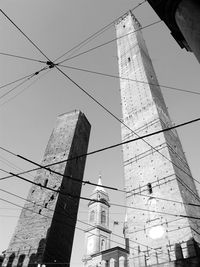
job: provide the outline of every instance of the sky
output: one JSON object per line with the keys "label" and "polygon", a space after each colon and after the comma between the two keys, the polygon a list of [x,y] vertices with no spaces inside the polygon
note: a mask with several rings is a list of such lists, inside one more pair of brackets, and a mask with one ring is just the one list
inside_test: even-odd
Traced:
{"label": "sky", "polygon": [[[14,89],[15,84],[2,88],[1,86],[33,73],[39,70],[46,65],[42,63],[6,56],[0,54],[0,146],[37,162],[41,162],[45,148],[58,115],[70,111],[78,109],[85,113],[92,127],[88,151],[92,151],[121,141],[120,124],[115,120],[54,68],[48,71],[44,71],[18,88]],[[18,0],[1,0],[1,8],[32,41],[52,60],[57,58],[94,33],[140,3],[142,1],[126,0],[83,0],[62,0],[56,1],[50,0],[36,1]],[[200,82],[199,65],[193,54],[181,49],[172,37],[165,24],[161,22],[142,31],[160,84],[198,92]],[[111,78],[61,67],[63,71],[117,116],[121,118],[121,111],[119,85],[119,79]],[[123,190],[123,168],[121,147],[87,157],[84,179],[96,183],[100,174],[104,185],[114,186]],[[118,75],[117,54],[116,41],[63,63],[66,65],[114,75]],[[7,53],[46,61],[45,57],[0,13],[0,32],[1,38],[0,53]],[[200,116],[199,95],[162,88],[162,90],[172,121],[176,124],[191,120]],[[194,178],[199,179],[200,174],[199,155],[199,141],[200,123],[196,123],[177,129]],[[15,206],[0,200],[0,251],[5,250],[13,233],[21,210]],[[0,150],[0,168],[9,171],[29,170],[34,166]],[[0,188],[26,198],[30,185],[14,177],[0,181]],[[71,262],[72,267],[83,265],[81,261],[84,254],[84,232],[76,229]],[[143,26],[159,20],[159,19],[147,2],[135,9],[134,14]],[[111,206],[110,227],[113,232],[122,235],[122,228],[125,210]],[[112,27],[80,49],[75,54],[84,51],[115,38],[115,28]],[[108,191],[111,202],[125,205],[124,195],[118,192]],[[87,201],[80,201],[78,219],[87,222]],[[0,198],[14,203],[23,207],[24,201],[1,191]],[[95,187],[83,185],[82,196],[89,197]],[[77,226],[83,230],[87,226],[77,221]],[[113,225],[113,221],[119,221],[119,226]],[[0,177],[4,177],[6,173],[0,172]],[[116,240],[113,235],[111,240]],[[32,179],[34,175],[28,177]]]}

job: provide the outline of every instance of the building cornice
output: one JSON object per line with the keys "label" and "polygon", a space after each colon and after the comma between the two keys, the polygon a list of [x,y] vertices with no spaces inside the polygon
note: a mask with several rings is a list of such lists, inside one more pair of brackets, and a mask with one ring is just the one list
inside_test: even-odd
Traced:
{"label": "building cornice", "polygon": [[125,253],[129,254],[129,251],[125,249],[118,246],[116,247],[115,247],[102,251],[91,255],[92,259],[93,258],[99,255],[103,255],[117,250],[120,251],[124,252]]}
{"label": "building cornice", "polygon": [[187,42],[181,32],[176,22],[175,17],[176,10],[178,6],[182,0],[147,0],[148,2],[155,11],[160,18],[160,19],[164,21],[167,26],[170,30],[172,35],[181,47],[181,48],[185,48],[186,50],[191,51],[191,50]]}
{"label": "building cornice", "polygon": [[99,225],[95,225],[90,227],[86,230],[84,231],[87,232],[88,232],[94,229],[98,229],[102,231],[106,232],[110,234],[112,233],[112,231]]}

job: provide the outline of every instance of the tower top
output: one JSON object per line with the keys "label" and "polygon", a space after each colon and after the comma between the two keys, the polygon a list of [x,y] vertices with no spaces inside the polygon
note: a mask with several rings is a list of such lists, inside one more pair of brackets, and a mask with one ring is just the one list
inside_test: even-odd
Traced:
{"label": "tower top", "polygon": [[90,205],[95,203],[95,200],[101,200],[105,205],[110,206],[109,203],[109,198],[108,194],[104,188],[103,188],[101,175],[99,175],[98,182],[97,186],[95,188],[92,193],[91,198],[91,200],[88,205],[89,207]]}
{"label": "tower top", "polygon": [[133,20],[136,24],[138,27],[139,28],[141,28],[142,27],[140,23],[135,16],[131,10],[129,10],[129,11],[118,19],[115,24],[116,24],[116,25],[121,23],[125,20],[130,16],[131,16]]}
{"label": "tower top", "polygon": [[105,190],[102,186],[102,178],[100,173],[98,181],[98,185],[96,187],[94,191],[97,192],[97,191],[101,191],[105,193],[107,192]]}

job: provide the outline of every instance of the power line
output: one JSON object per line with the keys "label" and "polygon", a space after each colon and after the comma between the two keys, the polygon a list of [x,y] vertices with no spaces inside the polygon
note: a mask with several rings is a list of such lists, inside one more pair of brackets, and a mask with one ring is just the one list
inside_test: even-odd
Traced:
{"label": "power line", "polygon": [[[20,155],[12,152],[11,151],[0,146],[0,149],[12,155],[20,158],[38,166],[40,167],[19,173],[17,174],[20,175],[25,174],[42,168],[47,170],[50,172],[63,176],[64,175],[60,173],[48,168],[54,165],[66,162],[73,160],[76,160],[83,157],[101,152],[119,146],[132,142],[154,135],[177,128],[185,126],[185,125],[200,121],[200,118],[199,118],[189,121],[164,129],[136,138],[122,142],[106,147],[90,152],[76,156],[76,157],[69,158],[67,159],[43,166]],[[65,176],[68,178],[84,184],[95,185],[93,186],[97,186],[99,185],[95,183],[91,183],[90,181],[81,181],[77,179],[70,176]],[[110,189],[115,191],[128,192],[120,189],[102,185],[103,189],[104,188]],[[0,178],[0,180],[6,179],[11,177],[13,176],[5,176],[7,177]]]}
{"label": "power line", "polygon": [[[136,188],[132,189],[131,191],[121,190],[117,188],[107,187],[109,186],[103,186],[102,184],[102,187],[104,187],[108,189],[117,191],[126,193],[130,193],[130,196],[134,196],[138,195],[148,197],[150,196],[142,194],[141,192],[139,193],[132,192],[136,190]],[[152,196],[156,199],[158,199],[168,201],[170,202],[182,204],[192,206],[200,207],[200,205],[199,204],[187,203],[182,202],[168,199]],[[84,183],[88,183],[84,181],[81,181],[73,177],[61,174],[62,173],[56,172],[47,168],[43,168],[53,173],[54,173],[63,177],[65,177],[76,181],[80,181],[80,182],[86,184]],[[35,164],[41,166],[40,168],[42,168],[44,167],[40,165],[23,157],[23,156],[18,155],[8,150],[1,147],[0,148],[1,149],[15,156],[32,163],[33,164]],[[89,182],[91,186],[92,185],[98,186],[98,184],[93,183]],[[167,178],[165,177],[161,178],[163,179]],[[152,188],[156,187],[157,186],[153,186]],[[148,189],[144,190],[142,191],[148,191],[146,190]],[[154,182],[158,182],[157,180]],[[140,189],[142,189],[141,186]],[[177,178],[179,178],[178,176]]]}
{"label": "power line", "polygon": [[0,52],[0,55],[12,57],[26,60],[33,61],[40,63],[45,63],[46,65],[46,61],[43,61],[35,59],[28,57],[21,56],[8,53],[6,53]]}
{"label": "power line", "polygon": [[36,76],[41,72],[47,69],[46,67],[41,69],[40,70],[35,72],[20,83],[13,88],[8,91],[0,96],[0,100],[5,97],[5,96],[9,94],[22,85],[28,81],[35,76]]}
{"label": "power line", "polygon": [[[179,219],[175,219],[168,222],[162,222],[154,225],[154,227],[167,224],[173,223],[184,219],[185,218],[177,218]],[[141,232],[145,230],[149,230],[148,229],[152,228],[150,225],[149,227],[145,227],[145,229],[144,228],[137,230],[131,232],[131,234]]]}
{"label": "power line", "polygon": [[[182,219],[185,218],[197,219],[199,220],[200,218],[195,217],[193,216],[177,215],[169,213],[163,212],[152,211],[150,210],[138,208],[131,207],[117,204],[113,203],[110,203],[111,205],[119,207],[119,206],[122,207],[130,208],[132,209],[144,211],[157,213],[158,214],[165,214],[177,217],[181,217]],[[96,200],[85,198],[78,197],[81,199],[93,201],[94,201]],[[78,221],[84,224],[90,225],[80,220],[76,220]],[[115,234],[114,235],[119,237],[122,238],[124,238],[120,236]],[[73,197],[77,198],[77,196],[75,197],[76,196],[71,196],[73,199]],[[138,243],[136,242],[131,240],[131,242]],[[140,244],[141,245],[145,246],[146,245]],[[38,186],[40,186],[39,183]],[[54,190],[52,190],[52,191],[56,191]],[[50,188],[45,188],[48,189]],[[60,190],[56,190],[57,191],[58,191]],[[178,230],[180,229],[175,229]],[[61,192],[57,192],[59,193]]]}
{"label": "power line", "polygon": [[[8,166],[13,168],[18,171],[25,171],[19,167],[8,160],[1,156],[0,157],[1,161]],[[29,174],[29,176],[32,176],[30,177],[34,178],[33,175]]]}
{"label": "power line", "polygon": [[[18,178],[22,180],[35,185],[46,189],[54,192],[59,193],[63,195],[68,196],[72,198],[79,199],[96,202],[103,203],[101,200],[98,200],[85,197],[75,195],[68,193],[62,192],[64,191],[54,189],[43,185],[29,180],[30,179],[27,179],[11,172],[8,172],[2,169],[0,169],[2,171]],[[122,207],[122,208],[138,210],[148,212],[159,214],[174,216],[174,217],[189,218],[193,219],[200,220],[200,217],[191,216],[179,214],[175,214],[166,212],[152,210],[141,208],[124,205],[119,204],[115,203],[110,203],[110,205],[118,207]]]}
{"label": "power line", "polygon": [[[158,197],[153,195],[152,198],[165,201],[169,202],[176,203],[183,205],[192,206],[200,207],[200,204],[187,203],[183,202],[170,199],[162,198],[163,197]],[[133,196],[140,196],[148,198],[151,196],[140,193],[135,193],[137,194],[133,194]]]}
{"label": "power line", "polygon": [[[181,180],[181,179],[177,174],[175,175],[176,174],[173,174],[165,176],[158,180],[154,180],[151,184],[156,183],[158,183],[158,185],[152,186],[152,189],[156,187],[161,186],[160,181],[163,180],[165,181],[162,183],[166,183],[165,180],[165,179],[171,177],[169,176],[174,176],[177,178],[174,178],[168,181],[169,182],[171,182],[177,179],[198,201],[200,201],[200,197],[185,183]],[[126,193],[131,194],[130,196],[138,195],[139,194],[145,191],[147,191],[149,190],[145,187],[147,187],[147,183],[146,185],[141,186],[128,191],[126,189]],[[140,192],[139,193],[135,193],[136,190],[140,190]],[[198,204],[194,204],[194,206],[198,206]],[[144,187],[147,189],[142,189]],[[190,205],[193,205],[191,202]]]}
{"label": "power line", "polygon": [[[133,130],[131,129],[121,121],[113,114],[107,109],[99,102],[94,98],[90,95],[74,81],[68,76],[63,72],[55,65],[52,65],[53,64],[50,60],[49,62],[50,64],[51,62],[52,67],[55,67],[63,74],[72,82],[75,84],[83,91],[89,96],[97,103],[102,107],[111,115],[121,123],[124,124],[125,127],[129,129],[133,132]],[[33,42],[29,39],[27,35],[23,33],[13,21],[1,10],[0,10],[15,27],[30,41],[41,53],[49,60],[49,59]],[[193,177],[182,169],[169,159],[163,155],[163,154],[156,150],[156,151],[164,157],[169,161],[175,166],[184,172],[189,176],[193,178]],[[144,140],[143,141],[149,145],[155,150],[156,149],[149,144],[149,143]],[[147,26],[144,27],[139,29],[140,30],[146,28]],[[61,63],[64,62],[63,60]],[[122,38],[122,37],[123,36],[119,37]],[[150,26],[149,24],[148,27]],[[136,133],[135,134],[138,136]],[[157,21],[156,23],[158,23]],[[152,23],[151,25],[153,25]],[[117,39],[119,39],[118,37]],[[116,38],[115,39],[116,41]]]}
{"label": "power line", "polygon": [[11,19],[1,8],[0,11],[15,27],[16,28],[17,28],[20,33],[32,44],[49,62],[49,59],[41,50],[26,34],[15,24],[13,20],[11,20]]}
{"label": "power line", "polygon": [[20,81],[29,77],[33,75],[35,73],[30,73],[32,74],[27,75],[13,81],[8,83],[1,86],[0,85],[0,89],[1,89],[8,86]]}
{"label": "power line", "polygon": [[[22,180],[35,185],[48,190],[52,191],[56,193],[60,193],[62,195],[69,196],[69,197],[81,199],[89,201],[92,199],[89,198],[76,196],[69,193],[66,193],[60,190],[57,190],[43,185],[30,180],[21,176],[17,174],[11,173],[13,172],[8,172],[2,169],[0,169],[0,171],[1,171],[16,177]],[[102,201],[98,200],[93,200],[93,201],[102,203]]]}
{"label": "power line", "polygon": [[[121,120],[109,110],[102,104],[97,100],[77,83],[72,79],[64,72],[57,67],[59,66],[55,66],[62,74],[74,84],[82,91],[88,96],[101,107],[115,119],[123,125],[133,133],[139,138],[140,136],[128,126]],[[166,156],[162,154],[159,150],[154,147],[148,142],[144,140],[144,138],[141,139],[154,150],[158,153],[168,161],[170,162],[179,169],[193,179],[197,182],[200,183],[199,181],[193,178],[191,174],[189,174],[184,170],[176,164]]]}
{"label": "power line", "polygon": [[[37,203],[35,203],[29,200],[23,198],[10,192],[6,191],[7,193],[15,196],[21,199],[21,198],[27,201],[37,205]],[[91,227],[92,226],[94,225],[90,224],[78,219],[77,221],[83,224]],[[142,246],[146,247],[145,245],[135,241],[130,240],[130,242],[138,244]],[[114,236],[124,239],[124,237],[117,234],[112,233],[112,236]],[[44,208],[54,212],[55,211],[51,209],[42,205],[38,205],[43,207],[44,207]],[[76,218],[72,216],[70,216],[72,215],[67,212],[67,217],[68,216],[72,218]],[[60,213],[60,212],[58,213],[64,215],[66,212],[66,210],[64,213]],[[176,221],[174,220],[169,222],[167,223],[170,223]],[[110,241],[117,243],[115,242],[117,241],[112,240]],[[27,209],[26,207],[23,207],[23,209]],[[98,235],[91,233],[94,235],[98,236]],[[150,248],[154,250],[154,248],[148,247]],[[29,211],[33,211],[32,210],[28,209]],[[120,244],[122,243],[117,242],[119,244]],[[43,215],[41,214],[40,214],[38,215]],[[122,244],[122,245],[124,246],[124,244]],[[134,248],[133,248],[131,249],[136,249]],[[37,211],[36,213],[38,214]],[[1,198],[0,200],[2,200]],[[85,233],[85,230],[84,231]]]}
{"label": "power line", "polygon": [[[105,31],[117,21],[120,17],[124,16],[127,12],[116,19],[96,32],[69,50],[59,57],[53,61],[50,61],[50,60],[41,50],[23,31],[8,17],[2,9],[0,9],[0,10],[5,17],[18,29],[25,38],[29,40],[34,47],[50,62],[52,63],[58,60],[69,53],[70,52],[77,48],[81,47],[101,34]],[[42,63],[47,63],[47,62],[39,60],[26,57],[0,52],[0,54],[8,56],[10,56],[23,59],[35,61]],[[132,11],[134,10],[146,2],[148,0],[144,0],[144,1],[140,3],[130,10]]]}
{"label": "power line", "polygon": [[152,26],[161,22],[161,20],[154,22],[134,31],[126,34],[122,36],[118,37],[106,42],[94,47],[80,53],[66,59],[59,62],[58,64],[61,64],[67,61],[80,56],[81,55],[88,53],[102,47],[107,45],[117,40],[134,33],[140,30],[148,28]]}
{"label": "power line", "polygon": [[[104,109],[111,115],[126,127],[134,133],[134,131],[120,120],[112,113],[86,91],[61,70],[58,67],[58,66],[53,63],[40,49],[18,26],[0,9],[1,13],[19,30],[22,34],[22,35],[26,37],[36,49],[42,54],[43,54],[48,61],[47,60],[47,65],[52,68],[55,67],[67,78],[73,83],[81,89],[86,94],[91,98],[99,105]],[[193,177],[178,166],[164,155],[158,151],[146,141],[144,139],[143,141],[150,146],[156,151],[169,161],[175,166],[184,172],[189,176],[193,178]],[[151,26],[155,24],[161,22],[159,21],[153,23],[143,27],[141,27],[138,29],[132,32],[132,33],[137,31],[139,31],[143,29]],[[129,32],[128,34],[121,36],[112,40],[113,41],[122,38],[130,34]],[[98,46],[99,47],[106,44],[105,43]],[[135,134],[138,136],[139,136],[136,132]],[[66,60],[63,61],[59,63],[62,63]],[[108,43],[107,41],[106,45]],[[110,40],[109,43],[111,42]],[[94,49],[93,47],[92,49]],[[91,52],[91,49],[90,50]]]}
{"label": "power line", "polygon": [[59,64],[60,67],[64,67],[70,69],[76,70],[99,75],[107,77],[115,78],[123,80],[132,81],[134,82],[146,84],[160,87],[168,89],[170,89],[182,92],[189,93],[197,95],[200,95],[200,93],[198,92],[187,90],[175,87],[168,86],[160,84],[151,83],[134,79],[127,78],[118,76],[118,75],[107,74],[105,73],[94,71],[86,69],[78,68],[70,66],[66,66],[66,65]]}
{"label": "power line", "polygon": [[[100,35],[106,31],[117,21],[127,13],[126,11],[124,14],[119,17],[115,19],[111,22],[102,28],[100,29],[96,32],[88,37],[78,44],[76,45],[72,48],[66,52],[56,59],[55,58],[54,62],[58,60],[69,53],[78,48],[79,49],[84,45],[88,44],[89,42]],[[139,7],[147,1],[148,0],[144,0],[144,1],[140,3],[130,10],[133,11]]]}
{"label": "power line", "polygon": [[[12,100],[14,99],[21,94],[26,90],[29,88],[40,79],[50,71],[50,68],[49,71],[48,71],[44,73],[40,76],[39,76],[31,83],[19,92],[12,97],[11,97],[7,100],[1,104],[0,105],[1,108],[3,106]],[[49,68],[45,68],[46,70]]]}
{"label": "power line", "polygon": [[[139,135],[135,132],[122,121],[111,112],[91,95],[72,79],[64,72],[58,68],[58,65],[55,65],[56,69],[60,71],[64,76],[74,84],[82,91],[88,96],[95,102],[100,106],[108,113],[118,121],[122,124],[128,129],[139,137]],[[187,175],[192,178],[196,181],[192,176],[193,175],[189,174],[184,170],[167,157],[160,152],[156,149],[148,142],[143,139],[143,141],[162,156]],[[142,27],[134,31],[135,32],[150,26],[150,25],[148,25],[144,27]],[[128,35],[132,33],[129,33],[127,34],[114,39],[112,40],[116,40]],[[62,63],[67,60],[64,60],[59,63]],[[152,25],[156,23],[153,23],[153,24],[150,24]],[[87,50],[90,51],[92,50]],[[159,22],[155,22],[157,23]],[[93,47],[92,49],[94,49]]]}
{"label": "power line", "polygon": [[[53,217],[50,217],[40,213],[40,214],[37,212],[33,210],[22,206],[14,203],[10,201],[6,200],[2,198],[0,198],[1,201],[5,202],[18,207],[23,208],[21,209],[27,210],[33,213],[35,213],[39,215],[44,217],[52,219],[51,218]],[[142,246],[147,247],[147,246],[136,241],[130,241],[137,244],[138,244]],[[85,229],[83,229],[79,227],[75,226],[75,228],[79,230],[84,232],[85,234]],[[124,244],[117,242],[118,241],[110,240],[113,242],[124,246]],[[62,213],[62,215],[66,215],[65,214],[70,217],[71,217],[69,213],[68,212],[66,213]],[[91,225],[81,221],[82,220],[77,220],[80,222],[84,224],[88,224],[87,225],[91,226]],[[65,226],[67,224],[68,226],[73,227],[74,227],[74,226],[65,222]],[[116,236],[124,239],[123,237],[115,234],[112,235],[116,235]],[[63,223],[63,221],[59,221],[62,225]],[[99,236],[93,233],[92,234],[97,236]],[[55,220],[57,221],[59,220]],[[134,249],[133,247],[132,249]]]}
{"label": "power line", "polygon": [[[59,69],[57,65],[54,65],[54,64],[40,49],[18,26],[0,9],[0,10],[5,17],[21,32],[23,36],[25,36],[37,50],[40,51],[41,55],[42,53],[48,61],[47,60],[47,65],[49,65],[49,67],[57,67],[55,68],[59,71],[67,78],[86,94],[94,101],[99,105],[105,110],[118,121],[134,133],[134,131],[120,120],[111,112],[104,106],[91,95],[86,91],[79,85],[73,80],[65,73],[61,70]],[[100,45],[99,48],[100,47],[111,42],[112,41],[112,42],[116,40],[124,37],[135,32],[151,26],[155,24],[161,22],[159,21],[153,23],[143,27],[141,27],[138,29],[132,32],[114,39],[108,42]],[[193,178],[191,175],[186,172],[181,168],[169,159],[164,155],[157,150],[146,141],[143,139],[144,142],[150,146],[161,155],[169,161],[175,166],[184,172],[189,176]],[[60,63],[62,63],[67,60],[63,60],[65,61],[61,61]],[[139,136],[136,132],[135,134],[139,137]],[[93,50],[97,48],[96,46],[96,48],[92,48],[92,49]],[[90,50],[87,51],[92,51],[91,50],[90,48]],[[85,52],[82,53],[85,53],[86,51]]]}
{"label": "power line", "polygon": [[192,216],[185,215],[181,214],[175,214],[167,212],[157,211],[147,209],[136,207],[125,205],[124,205],[113,203],[110,202],[110,205],[118,207],[122,207],[123,208],[137,210],[145,212],[156,213],[156,214],[167,215],[176,217],[187,218],[198,220],[200,220],[200,217]]}
{"label": "power line", "polygon": [[[128,126],[113,113],[109,110],[102,104],[97,100],[82,87],[76,82],[71,78],[64,72],[57,67],[59,66],[55,66],[57,70],[58,70],[69,80],[74,84],[89,97],[96,103],[101,107],[115,119],[123,125],[129,130],[133,133],[139,138],[140,138],[140,136]],[[141,139],[149,146],[163,157],[168,161],[170,162],[176,167],[193,179],[197,182],[200,183],[199,181],[193,178],[191,174],[188,173],[183,169],[176,164],[166,156],[159,151],[159,150],[154,147],[148,142],[143,138]],[[162,129],[161,131],[163,131]]]}

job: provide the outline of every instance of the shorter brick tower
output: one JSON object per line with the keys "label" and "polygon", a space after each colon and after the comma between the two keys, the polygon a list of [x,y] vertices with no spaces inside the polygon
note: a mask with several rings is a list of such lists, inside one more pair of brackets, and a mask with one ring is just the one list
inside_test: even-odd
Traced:
{"label": "shorter brick tower", "polygon": [[[27,200],[22,211],[15,231],[8,248],[6,254],[3,264],[4,267],[23,267],[21,266],[35,267],[39,264],[44,264],[48,267],[54,266],[69,266],[76,222],[77,214],[79,203],[79,199],[82,183],[66,178],[71,177],[82,181],[85,164],[85,156],[75,160],[67,160],[76,156],[87,152],[90,130],[90,125],[83,113],[77,111],[61,115],[57,118],[56,125],[50,137],[41,165],[46,165],[62,161],[63,162],[49,167],[62,175],[58,175],[41,168],[37,173],[33,182],[62,192],[54,192],[45,188],[33,184],[28,195]],[[76,196],[76,198],[69,196],[69,194]]]}

